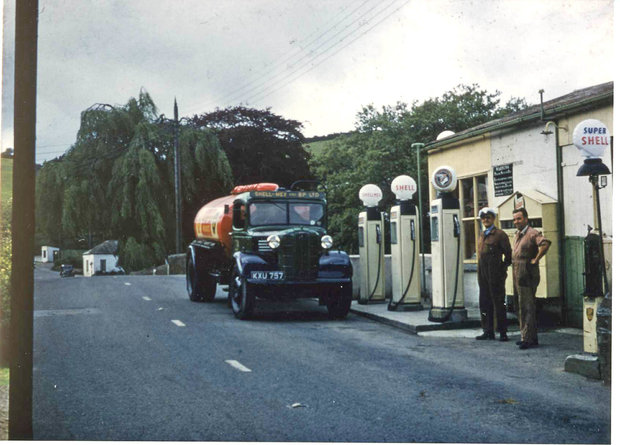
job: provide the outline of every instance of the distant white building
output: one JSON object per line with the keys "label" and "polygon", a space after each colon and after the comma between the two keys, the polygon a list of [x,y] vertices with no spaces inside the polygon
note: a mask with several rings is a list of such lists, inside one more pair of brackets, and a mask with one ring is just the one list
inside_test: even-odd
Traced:
{"label": "distant white building", "polygon": [[83,273],[84,277],[90,277],[94,275],[116,272],[120,271],[118,264],[118,241],[114,240],[106,240],[106,241],[83,253]]}
{"label": "distant white building", "polygon": [[45,263],[54,262],[54,260],[58,257],[60,253],[60,249],[56,247],[48,246],[42,246],[41,249],[41,262]]}

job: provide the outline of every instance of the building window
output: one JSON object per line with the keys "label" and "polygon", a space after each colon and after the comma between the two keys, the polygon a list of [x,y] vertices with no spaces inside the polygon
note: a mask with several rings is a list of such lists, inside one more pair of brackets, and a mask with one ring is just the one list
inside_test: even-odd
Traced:
{"label": "building window", "polygon": [[488,206],[487,183],[487,174],[459,179],[457,190],[461,208],[462,220],[463,227],[461,232],[464,239],[464,258],[465,262],[470,263],[476,262],[477,258],[477,239],[480,233],[481,223],[478,214],[479,210]]}

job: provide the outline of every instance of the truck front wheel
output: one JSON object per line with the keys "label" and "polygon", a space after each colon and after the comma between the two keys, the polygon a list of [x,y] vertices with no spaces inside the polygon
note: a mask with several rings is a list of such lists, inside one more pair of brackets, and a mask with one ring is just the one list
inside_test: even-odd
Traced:
{"label": "truck front wheel", "polygon": [[325,302],[328,310],[329,317],[333,319],[345,319],[350,309],[352,298],[352,284],[345,284],[339,289],[331,292]]}
{"label": "truck front wheel", "polygon": [[236,267],[235,267],[231,277],[231,281],[229,287],[229,300],[235,317],[239,319],[248,319],[254,314],[255,297],[252,291],[249,287],[245,278],[240,275]]}

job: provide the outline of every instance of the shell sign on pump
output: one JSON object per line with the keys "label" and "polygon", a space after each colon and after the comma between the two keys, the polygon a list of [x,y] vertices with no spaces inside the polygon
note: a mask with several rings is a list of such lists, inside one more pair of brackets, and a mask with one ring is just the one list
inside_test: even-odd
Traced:
{"label": "shell sign on pump", "polygon": [[610,143],[610,135],[606,126],[600,121],[593,119],[588,119],[579,123],[575,128],[573,134],[573,144],[581,151],[583,156],[587,158],[601,158],[608,147]]}
{"label": "shell sign on pump", "polygon": [[413,196],[417,190],[417,185],[415,181],[410,177],[406,175],[400,175],[393,180],[391,184],[391,191],[396,195],[397,199],[403,201],[407,200],[411,200]]}

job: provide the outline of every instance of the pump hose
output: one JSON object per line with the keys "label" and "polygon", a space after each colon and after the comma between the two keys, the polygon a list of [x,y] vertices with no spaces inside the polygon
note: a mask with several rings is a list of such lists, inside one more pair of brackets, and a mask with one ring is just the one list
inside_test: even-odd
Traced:
{"label": "pump hose", "polygon": [[457,242],[458,242],[457,246],[456,265],[456,274],[454,292],[452,304],[446,316],[442,317],[433,317],[432,314],[433,307],[431,305],[431,309],[429,312],[428,320],[432,322],[438,322],[442,323],[448,320],[452,314],[455,306],[456,299],[458,287],[458,276],[460,253],[460,231],[457,237]]}
{"label": "pump hose", "polygon": [[416,247],[415,240],[413,240],[413,252],[411,270],[409,279],[405,290],[398,302],[394,303],[393,300],[393,295],[391,296],[390,301],[388,308],[390,310],[396,310],[401,303],[404,299],[409,289],[412,282],[412,278],[414,273],[416,253],[415,252]]}
{"label": "pump hose", "polygon": [[376,290],[377,289],[380,277],[381,265],[381,246],[379,241],[378,258],[378,267],[376,281],[373,290],[369,295],[368,300],[367,298],[366,303],[370,301]]}

